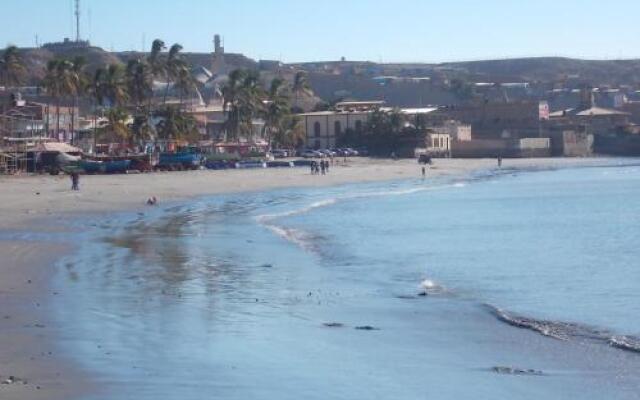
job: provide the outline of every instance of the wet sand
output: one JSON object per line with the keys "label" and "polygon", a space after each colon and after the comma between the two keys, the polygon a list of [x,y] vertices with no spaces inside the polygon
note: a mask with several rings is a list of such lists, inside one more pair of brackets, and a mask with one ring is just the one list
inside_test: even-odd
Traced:
{"label": "wet sand", "polygon": [[2,257],[0,264],[0,333],[0,398],[4,400],[20,399],[29,400],[70,399],[86,391],[88,387],[87,378],[57,353],[55,339],[63,328],[55,323],[47,311],[47,299],[58,294],[49,291],[49,283],[53,273],[55,260],[65,252],[65,246],[57,244],[33,243],[14,241],[0,241],[0,253]]}
{"label": "wet sand", "polygon": [[[0,177],[0,231],[17,231],[56,230],[51,223],[42,223],[36,228],[34,223],[53,217],[73,216],[79,213],[105,213],[142,208],[148,197],[155,196],[162,202],[185,200],[204,195],[256,191],[298,186],[315,187],[349,183],[421,178],[420,166],[413,160],[388,161],[383,160],[354,159],[345,164],[341,163],[332,167],[326,176],[311,176],[307,168],[211,171],[196,171],[131,175],[82,176],[80,192],[71,192],[68,177],[34,176]],[[0,382],[11,376],[18,378],[17,383],[0,385],[0,399],[70,399],[87,390],[89,379],[67,362],[64,357],[55,353],[55,343],[63,328],[49,318],[44,306],[54,293],[50,291],[49,284],[55,261],[69,249],[62,245],[29,241],[0,241],[0,305],[0,330],[3,339],[0,345]],[[492,159],[476,160],[437,159],[427,173],[427,178],[446,175],[464,175],[476,170],[495,168],[497,163]],[[519,159],[504,161],[503,169],[550,168],[601,164],[603,159]]]}

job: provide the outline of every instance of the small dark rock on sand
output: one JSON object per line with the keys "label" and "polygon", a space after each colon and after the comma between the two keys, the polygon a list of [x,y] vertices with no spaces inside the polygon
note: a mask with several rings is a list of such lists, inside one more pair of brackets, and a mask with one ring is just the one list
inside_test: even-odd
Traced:
{"label": "small dark rock on sand", "polygon": [[344,324],[336,322],[330,322],[322,324],[326,327],[335,328],[344,327]]}

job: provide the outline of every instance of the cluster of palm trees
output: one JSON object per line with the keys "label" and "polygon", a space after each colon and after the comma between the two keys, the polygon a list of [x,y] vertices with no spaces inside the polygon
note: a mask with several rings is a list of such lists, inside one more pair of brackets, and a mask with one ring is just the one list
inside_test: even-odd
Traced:
{"label": "cluster of palm trees", "polygon": [[[228,80],[222,88],[222,93],[224,100],[223,107],[226,113],[226,131],[229,139],[236,139],[241,136],[253,136],[253,121],[257,118],[261,118],[264,122],[261,134],[270,145],[292,147],[297,146],[303,134],[295,116],[296,107],[292,104],[297,104],[299,96],[304,93],[310,94],[311,90],[305,72],[296,72],[292,85],[281,77],[276,77],[265,87],[261,84],[259,73],[255,71],[239,69],[231,72]],[[296,103],[291,102],[292,96],[296,99]]]}
{"label": "cluster of palm trees", "polygon": [[[112,64],[97,68],[91,77],[87,74],[85,58],[77,57],[73,60],[61,59],[51,60],[47,65],[46,74],[42,82],[42,86],[46,92],[56,102],[56,132],[60,131],[60,102],[72,100],[75,107],[80,97],[92,100],[96,116],[99,109],[106,110],[107,124],[99,129],[124,141],[133,142],[156,138],[173,139],[181,139],[195,130],[195,124],[184,123],[189,117],[181,111],[183,97],[193,92],[196,86],[188,64],[181,54],[182,46],[174,43],[165,54],[166,46],[162,40],[156,39],[152,45],[151,52],[145,57],[130,59],[126,65]],[[162,102],[154,101],[154,83],[155,79],[167,81]],[[180,107],[167,106],[167,97],[171,84],[180,94]],[[159,129],[154,133],[154,125],[150,120],[154,117],[179,119],[168,124],[158,124]],[[162,126],[176,124],[188,127],[190,131],[178,130],[163,130]],[[75,117],[72,110],[72,131]],[[167,111],[169,107],[176,110]],[[95,128],[98,135],[97,122]]]}
{"label": "cluster of palm trees", "polygon": [[[183,48],[179,43],[167,48],[162,39],[153,40],[150,53],[128,60],[127,65],[111,64],[100,67],[89,73],[86,58],[80,57],[69,59],[54,59],[48,62],[40,86],[51,99],[55,109],[55,132],[59,135],[61,128],[61,105],[70,105],[70,127],[73,132],[77,123],[76,108],[82,100],[86,106],[88,100],[93,107],[95,135],[103,134],[132,144],[155,139],[179,140],[192,138],[197,131],[195,120],[183,111],[183,100],[197,90],[196,82],[192,76],[190,66],[181,53]],[[230,73],[226,82],[221,89],[224,100],[223,108],[226,115],[225,131],[229,140],[260,134],[270,143],[286,146],[296,146],[302,135],[298,122],[293,113],[300,111],[300,97],[312,94],[305,71],[296,73],[291,83],[278,76],[266,85],[262,84],[258,71],[239,69]],[[14,46],[8,46],[0,58],[0,81],[7,86],[19,86],[27,75],[19,50]],[[167,104],[170,90],[179,97],[179,106]],[[261,132],[254,132],[254,120],[263,119],[264,124]],[[107,123],[98,124],[97,116],[102,111]],[[48,132],[51,121],[47,110],[45,124]],[[153,88],[155,82],[165,82],[165,87]],[[161,96],[154,96],[154,89],[162,91]]]}

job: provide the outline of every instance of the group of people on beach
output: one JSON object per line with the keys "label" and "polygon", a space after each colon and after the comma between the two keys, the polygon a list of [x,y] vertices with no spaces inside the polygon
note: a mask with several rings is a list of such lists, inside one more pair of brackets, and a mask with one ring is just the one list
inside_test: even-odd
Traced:
{"label": "group of people on beach", "polygon": [[330,162],[327,160],[314,161],[316,160],[312,161],[310,165],[311,174],[314,175],[324,175],[328,173],[329,171],[330,166]]}

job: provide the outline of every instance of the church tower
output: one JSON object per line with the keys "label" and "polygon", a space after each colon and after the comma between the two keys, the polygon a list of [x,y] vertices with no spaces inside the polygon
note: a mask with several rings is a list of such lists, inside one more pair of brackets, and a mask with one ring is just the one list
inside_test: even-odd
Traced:
{"label": "church tower", "polygon": [[220,35],[216,34],[214,37],[214,52],[212,56],[212,61],[211,72],[215,75],[221,75],[227,73],[226,68],[224,57],[224,48],[221,39]]}

